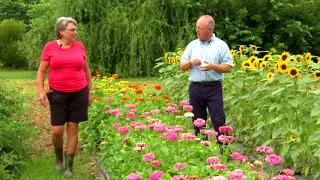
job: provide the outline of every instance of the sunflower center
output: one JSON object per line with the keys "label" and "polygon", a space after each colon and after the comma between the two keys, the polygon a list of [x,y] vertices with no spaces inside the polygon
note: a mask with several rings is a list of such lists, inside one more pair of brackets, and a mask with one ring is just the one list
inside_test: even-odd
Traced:
{"label": "sunflower center", "polygon": [[284,70],[288,69],[287,68],[287,66],[285,65],[281,65],[281,69]]}
{"label": "sunflower center", "polygon": [[316,77],[320,77],[320,72],[317,72],[316,75]]}
{"label": "sunflower center", "polygon": [[297,75],[297,71],[294,69],[290,71],[290,74],[293,76]]}

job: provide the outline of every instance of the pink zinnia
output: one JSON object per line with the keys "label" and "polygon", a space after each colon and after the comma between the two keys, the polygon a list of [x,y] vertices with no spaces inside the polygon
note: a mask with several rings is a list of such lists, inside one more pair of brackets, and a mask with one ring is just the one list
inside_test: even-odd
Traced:
{"label": "pink zinnia", "polygon": [[154,166],[160,166],[161,165],[161,161],[157,160],[154,160],[150,162],[150,166],[156,167]]}
{"label": "pink zinnia", "polygon": [[288,168],[286,168],[281,171],[287,175],[294,175],[294,171]]}
{"label": "pink zinnia", "polygon": [[105,107],[104,105],[104,109],[110,109],[111,106],[106,105]]}
{"label": "pink zinnia", "polygon": [[248,160],[248,158],[246,156],[242,155],[241,155],[236,158],[234,159],[238,162],[247,162]]}
{"label": "pink zinnia", "polygon": [[120,117],[124,115],[120,113],[116,113],[115,115],[116,117]]}
{"label": "pink zinnia", "polygon": [[174,169],[178,169],[178,170],[182,169],[186,168],[185,167],[184,163],[175,163],[174,165]]}
{"label": "pink zinnia", "polygon": [[268,155],[265,159],[266,161],[270,163],[271,166],[278,165],[282,163],[282,159],[279,155],[273,154]]}
{"label": "pink zinnia", "polygon": [[124,126],[119,128],[118,129],[118,133],[123,134],[125,134],[129,132],[129,131],[128,127]]}
{"label": "pink zinnia", "polygon": [[115,129],[116,129],[122,126],[121,123],[116,123],[111,126]]}
{"label": "pink zinnia", "polygon": [[166,138],[170,141],[174,141],[179,139],[179,137],[177,133],[166,133]]}
{"label": "pink zinnia", "polygon": [[188,177],[183,175],[176,175],[172,177],[172,180],[188,180]]}
{"label": "pink zinnia", "polygon": [[202,127],[206,125],[206,121],[200,118],[199,118],[195,120],[194,119],[193,125],[196,127]]}
{"label": "pink zinnia", "polygon": [[229,173],[228,176],[230,180],[243,180],[247,177],[245,175],[244,177],[243,171],[239,169],[238,169],[236,170],[235,170]]}
{"label": "pink zinnia", "polygon": [[134,118],[135,117],[135,113],[130,111],[127,115],[127,118],[130,119]]}
{"label": "pink zinnia", "polygon": [[273,151],[272,147],[266,146],[260,146],[256,148],[256,151],[262,153],[266,153],[271,154]]}
{"label": "pink zinnia", "polygon": [[191,112],[193,110],[193,106],[189,105],[184,105],[183,108],[186,112],[187,111]]}
{"label": "pink zinnia", "polygon": [[180,101],[179,104],[181,106],[189,105],[189,102],[187,101]]}
{"label": "pink zinnia", "polygon": [[274,177],[273,176],[272,180],[296,180],[296,178],[291,176],[282,175],[278,175]]}
{"label": "pink zinnia", "polygon": [[183,141],[184,140],[195,140],[196,138],[196,136],[194,134],[190,133],[183,133],[181,136]]}
{"label": "pink zinnia", "polygon": [[218,137],[218,141],[224,144],[228,144],[228,143],[233,141],[236,139],[232,136],[219,135],[221,136]]}
{"label": "pink zinnia", "polygon": [[148,153],[143,155],[143,160],[146,161],[150,161],[154,159],[155,157],[156,156],[152,153]]}
{"label": "pink zinnia", "polygon": [[144,150],[146,148],[144,147],[136,147],[135,146],[134,151],[139,152]]}
{"label": "pink zinnia", "polygon": [[151,113],[154,114],[159,114],[160,112],[160,110],[159,109],[158,109],[151,110]]}
{"label": "pink zinnia", "polygon": [[107,98],[106,99],[107,102],[112,102],[113,100],[113,98],[111,97],[109,97]]}
{"label": "pink zinnia", "polygon": [[229,133],[233,131],[233,128],[230,126],[223,126],[219,127],[219,132],[222,133]]}
{"label": "pink zinnia", "polygon": [[135,126],[135,129],[138,130],[142,130],[147,129],[147,126],[143,125],[139,125]]}
{"label": "pink zinnia", "polygon": [[222,171],[227,169],[227,166],[224,164],[214,164],[213,166],[215,170],[219,170]]}
{"label": "pink zinnia", "polygon": [[249,164],[248,166],[251,170],[255,169],[255,168],[254,164]]}
{"label": "pink zinnia", "polygon": [[261,161],[256,160],[254,163],[255,166],[262,167],[263,166],[263,162]]}
{"label": "pink zinnia", "polygon": [[164,113],[169,113],[173,111],[173,108],[171,107],[167,107],[164,111]]}
{"label": "pink zinnia", "polygon": [[180,114],[182,112],[180,110],[176,109],[175,109],[171,112],[174,114]]}
{"label": "pink zinnia", "polygon": [[127,103],[126,108],[129,109],[135,108],[135,105],[133,104],[128,104]]}
{"label": "pink zinnia", "polygon": [[127,180],[140,180],[140,178],[141,178],[139,174],[135,173],[132,173],[127,176]]}
{"label": "pink zinnia", "polygon": [[157,170],[158,171],[155,171],[149,175],[149,180],[160,180],[164,175],[165,174],[161,171]]}
{"label": "pink zinnia", "polygon": [[137,143],[136,146],[139,147],[146,147],[148,145],[145,143]]}
{"label": "pink zinnia", "polygon": [[162,124],[160,125],[155,125],[153,129],[156,131],[160,132],[161,131],[165,131],[166,129],[166,125]]}
{"label": "pink zinnia", "polygon": [[217,157],[209,157],[208,159],[207,157],[206,163],[209,164],[215,164],[219,163],[219,158]]}
{"label": "pink zinnia", "polygon": [[200,141],[200,145],[201,144],[205,146],[210,146],[211,144],[211,142],[209,141]]}

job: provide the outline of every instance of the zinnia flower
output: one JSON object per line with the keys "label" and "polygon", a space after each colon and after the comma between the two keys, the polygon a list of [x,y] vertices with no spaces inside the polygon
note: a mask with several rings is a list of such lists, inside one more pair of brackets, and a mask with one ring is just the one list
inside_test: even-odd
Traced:
{"label": "zinnia flower", "polygon": [[141,178],[139,174],[135,173],[132,173],[127,176],[127,180],[140,180]]}
{"label": "zinnia flower", "polygon": [[143,155],[143,160],[146,161],[150,161],[154,159],[155,157],[156,156],[152,153],[148,153]]}
{"label": "zinnia flower", "polygon": [[125,134],[129,132],[129,131],[128,127],[124,126],[119,128],[118,129],[118,133],[123,134]]}
{"label": "zinnia flower", "polygon": [[149,175],[149,180],[160,180],[164,175],[165,174],[161,171],[158,170],[153,172]]}
{"label": "zinnia flower", "polygon": [[266,161],[270,163],[271,167],[272,166],[278,165],[282,163],[282,159],[281,156],[275,154],[272,154],[268,155],[265,159]]}
{"label": "zinnia flower", "polygon": [[185,167],[184,163],[175,163],[174,165],[174,169],[178,169],[178,170],[182,169],[186,168]]}
{"label": "zinnia flower", "polygon": [[281,171],[287,175],[294,175],[294,171],[288,168],[284,169]]}
{"label": "zinnia flower", "polygon": [[195,120],[194,119],[193,125],[196,127],[202,127],[206,125],[206,121],[200,118],[199,118]]}

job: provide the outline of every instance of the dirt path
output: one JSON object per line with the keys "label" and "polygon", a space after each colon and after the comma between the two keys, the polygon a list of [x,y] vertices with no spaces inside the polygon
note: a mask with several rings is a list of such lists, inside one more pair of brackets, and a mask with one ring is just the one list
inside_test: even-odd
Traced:
{"label": "dirt path", "polygon": [[[37,130],[39,134],[36,138],[32,139],[33,150],[30,154],[31,158],[35,158],[40,156],[43,157],[48,156],[53,154],[53,150],[54,148],[51,139],[50,113],[48,104],[46,107],[41,106],[38,100],[36,85],[35,81],[28,81],[22,82],[15,82],[17,87],[21,87],[21,91],[26,98],[24,106],[29,110],[25,114],[31,121],[31,125]],[[97,179],[102,180],[104,179],[101,173],[97,163],[93,157],[88,159],[86,163],[83,168],[87,170],[91,174],[96,174]],[[78,144],[77,153],[76,151],[77,156],[82,156],[81,143]]]}

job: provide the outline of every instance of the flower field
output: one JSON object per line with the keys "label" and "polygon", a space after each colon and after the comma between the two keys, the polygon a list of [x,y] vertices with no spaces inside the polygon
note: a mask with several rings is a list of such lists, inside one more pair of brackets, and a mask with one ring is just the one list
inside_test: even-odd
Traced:
{"label": "flower field", "polygon": [[[238,50],[231,50],[234,61],[234,69],[232,73],[225,75],[224,88],[224,99],[228,125],[219,130],[223,135],[216,138],[217,132],[213,131],[209,124],[200,119],[191,124],[192,109],[187,100],[188,73],[179,71],[179,58],[181,51],[168,53],[163,57],[159,59],[156,68],[159,68],[161,84],[149,83],[141,85],[119,80],[117,74],[110,77],[95,77],[94,83],[95,91],[95,101],[90,110],[90,120],[82,125],[80,135],[86,151],[96,153],[112,179],[211,179],[294,179],[294,174],[319,176],[320,136],[319,125],[320,121],[319,117],[320,111],[318,98],[319,92],[319,64],[313,61],[315,57],[308,53],[301,55],[290,55],[288,51],[277,55],[274,51],[267,52],[263,57],[257,57],[261,54],[255,46],[246,47],[241,45]],[[193,126],[202,126],[202,134],[197,137],[193,135]]]}

